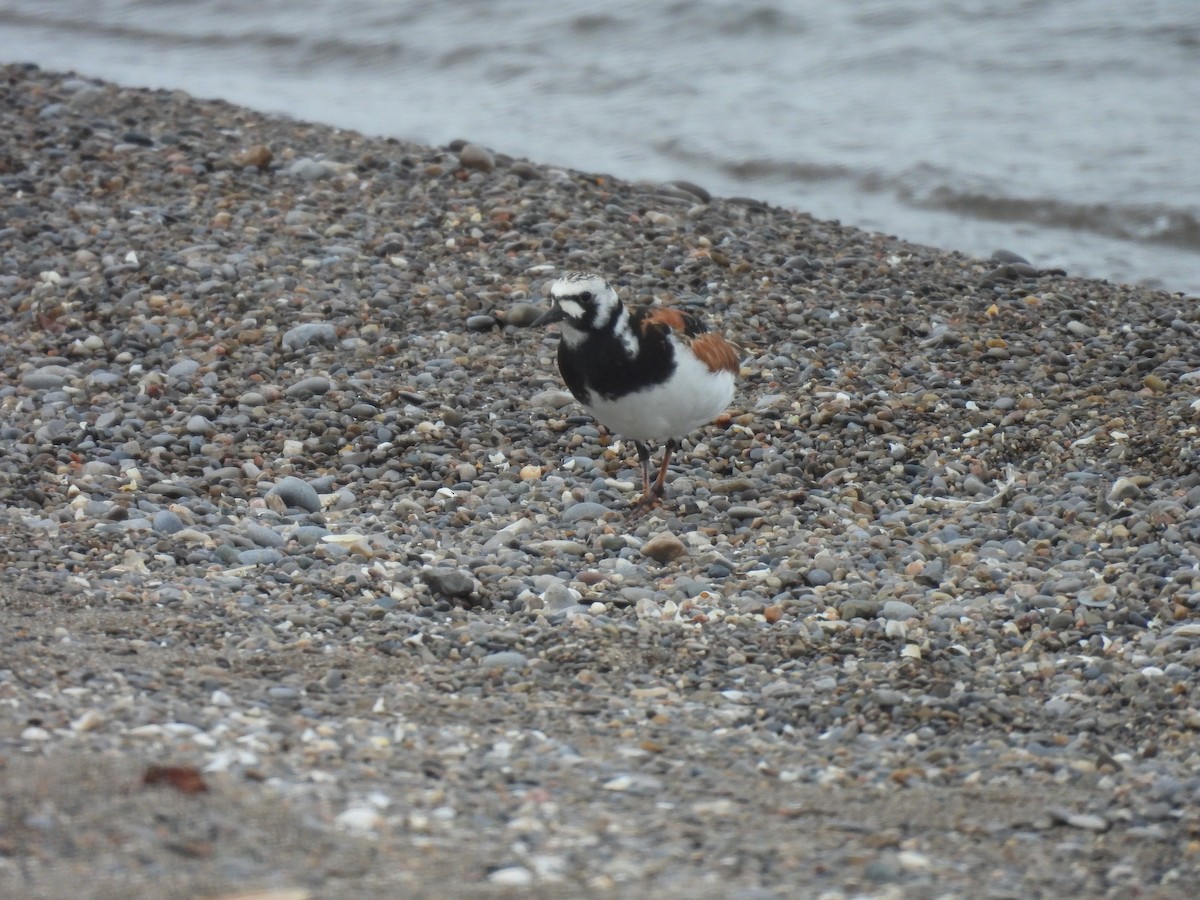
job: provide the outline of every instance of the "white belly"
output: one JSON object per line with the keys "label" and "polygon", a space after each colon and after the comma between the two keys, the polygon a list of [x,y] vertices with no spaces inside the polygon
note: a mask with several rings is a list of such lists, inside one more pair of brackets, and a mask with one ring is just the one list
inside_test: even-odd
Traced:
{"label": "white belly", "polygon": [[594,396],[585,409],[607,428],[623,438],[640,441],[681,438],[712,421],[727,408],[734,394],[734,374],[724,370],[714,372],[689,354],[680,354],[674,377],[664,383],[612,400]]}

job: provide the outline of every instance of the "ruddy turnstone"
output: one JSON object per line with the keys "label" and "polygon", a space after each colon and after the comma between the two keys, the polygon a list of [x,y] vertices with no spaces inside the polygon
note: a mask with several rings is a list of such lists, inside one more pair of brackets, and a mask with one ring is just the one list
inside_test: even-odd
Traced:
{"label": "ruddy turnstone", "polygon": [[[669,462],[682,437],[720,416],[732,399],[740,358],[732,345],[693,316],[674,308],[648,307],[629,312],[603,276],[587,272],[569,272],[551,285],[552,308],[533,322],[531,328],[558,321],[561,331],[557,362],[568,389],[589,414],[608,429],[633,441],[643,469],[643,495],[633,509],[635,514],[649,510],[661,500]],[[656,478],[651,482],[651,454],[646,442],[666,440],[664,456]]]}

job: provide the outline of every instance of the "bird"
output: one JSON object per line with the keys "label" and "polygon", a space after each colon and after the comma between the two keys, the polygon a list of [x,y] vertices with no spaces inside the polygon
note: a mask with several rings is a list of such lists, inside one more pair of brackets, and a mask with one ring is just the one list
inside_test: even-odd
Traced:
{"label": "bird", "polygon": [[[640,459],[644,491],[630,511],[638,516],[662,502],[668,465],[682,438],[717,418],[731,403],[740,362],[736,348],[695,316],[675,308],[649,306],[629,311],[606,279],[598,273],[581,271],[565,273],[550,286],[551,308],[534,320],[531,327],[559,324],[558,368],[571,394],[593,418],[610,431],[633,441]],[[650,441],[665,442],[664,456],[656,477],[652,482]]]}

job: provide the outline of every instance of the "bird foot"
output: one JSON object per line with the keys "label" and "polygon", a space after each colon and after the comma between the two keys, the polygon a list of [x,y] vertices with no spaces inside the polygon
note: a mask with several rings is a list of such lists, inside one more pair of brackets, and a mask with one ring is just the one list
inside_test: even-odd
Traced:
{"label": "bird foot", "polygon": [[662,505],[663,499],[663,495],[662,491],[652,491],[645,493],[630,507],[629,514],[630,519],[637,519]]}

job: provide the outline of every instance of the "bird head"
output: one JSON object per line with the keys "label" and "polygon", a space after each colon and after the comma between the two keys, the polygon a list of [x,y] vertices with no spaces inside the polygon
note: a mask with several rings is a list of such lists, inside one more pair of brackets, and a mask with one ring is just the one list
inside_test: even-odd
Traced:
{"label": "bird head", "polygon": [[585,272],[569,272],[558,279],[552,284],[550,292],[553,306],[533,322],[531,327],[537,327],[556,322],[561,322],[565,333],[574,332],[581,334],[606,328],[613,322],[623,308],[617,293],[601,275]]}

